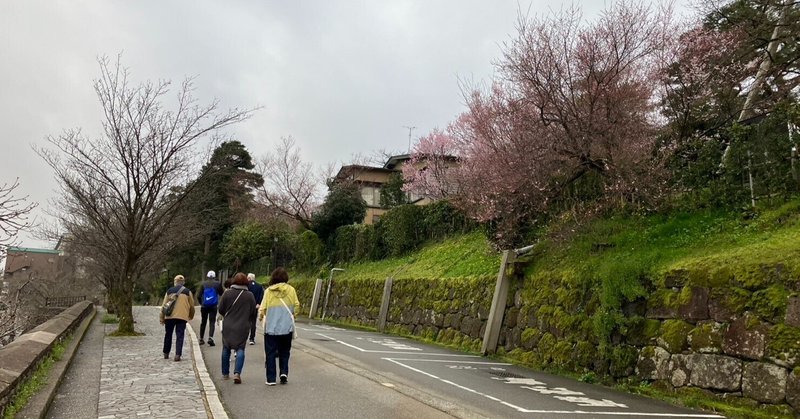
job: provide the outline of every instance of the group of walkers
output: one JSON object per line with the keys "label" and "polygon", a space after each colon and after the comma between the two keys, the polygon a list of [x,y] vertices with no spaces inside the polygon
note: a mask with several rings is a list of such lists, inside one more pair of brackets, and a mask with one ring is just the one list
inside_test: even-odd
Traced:
{"label": "group of walkers", "polygon": [[[286,270],[280,266],[271,273],[269,284],[266,290],[255,281],[255,275],[238,272],[223,285],[216,278],[215,272],[210,270],[198,290],[197,297],[201,314],[199,344],[217,345],[214,340],[215,326],[219,323],[222,336],[221,371],[224,380],[230,379],[231,351],[235,354],[233,380],[236,385],[242,383],[241,375],[244,365],[246,345],[255,345],[257,323],[261,323],[263,328],[266,362],[266,384],[271,386],[277,383],[286,384],[288,380],[288,364],[295,327],[294,317],[300,306],[295,290],[288,282],[289,278]],[[161,323],[166,327],[163,348],[164,359],[168,359],[172,348],[172,337],[174,332],[176,339],[174,361],[180,361],[181,357],[186,323],[195,317],[195,299],[191,291],[185,287],[185,278],[178,274],[174,279],[174,285],[167,290],[162,304]],[[203,340],[208,327],[208,340]]]}

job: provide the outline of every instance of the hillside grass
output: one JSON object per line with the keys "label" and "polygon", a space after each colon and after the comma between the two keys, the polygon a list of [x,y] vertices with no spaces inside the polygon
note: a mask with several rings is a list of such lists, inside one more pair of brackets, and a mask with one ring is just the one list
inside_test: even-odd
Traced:
{"label": "hillside grass", "polygon": [[640,281],[644,276],[658,282],[666,272],[681,269],[704,272],[707,278],[734,278],[745,286],[758,286],[764,275],[759,271],[763,265],[783,264],[792,277],[797,277],[800,272],[800,199],[763,211],[749,217],[729,211],[713,209],[645,216],[615,216],[596,220],[576,228],[569,239],[561,241],[542,240],[529,258],[528,275],[556,272],[572,271],[583,283],[598,279],[602,282],[604,304],[613,308],[623,299],[630,299],[647,294]]}
{"label": "hillside grass", "polygon": [[[450,238],[442,241],[428,243],[419,250],[404,256],[388,258],[382,260],[340,265],[335,266],[346,271],[334,273],[337,279],[383,279],[387,277],[392,277],[396,279],[435,278],[476,278],[496,275],[500,264],[500,254],[491,247],[483,233],[478,230],[467,234]],[[313,275],[299,273],[295,273],[293,277],[302,280],[312,279]]]}

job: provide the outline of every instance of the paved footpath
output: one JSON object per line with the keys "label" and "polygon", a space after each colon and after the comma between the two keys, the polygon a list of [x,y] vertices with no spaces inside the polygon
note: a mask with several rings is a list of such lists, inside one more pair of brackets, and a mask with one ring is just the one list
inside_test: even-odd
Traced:
{"label": "paved footpath", "polygon": [[164,330],[159,321],[158,307],[146,307],[138,306],[133,308],[136,330],[146,335],[138,337],[105,337],[104,341],[100,379],[100,388],[97,414],[100,419],[153,417],[170,418],[192,418],[207,417],[207,412],[199,381],[194,368],[193,342],[188,327],[183,350],[183,361],[173,362],[174,346],[170,359],[163,359],[162,350]]}

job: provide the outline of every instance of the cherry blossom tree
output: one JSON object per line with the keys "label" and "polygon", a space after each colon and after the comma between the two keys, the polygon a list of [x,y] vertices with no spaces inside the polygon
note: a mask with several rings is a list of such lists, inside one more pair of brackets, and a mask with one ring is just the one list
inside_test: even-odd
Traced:
{"label": "cherry blossom tree", "polygon": [[578,201],[636,202],[652,193],[648,190],[663,183],[655,176],[661,164],[652,160],[658,125],[655,103],[659,90],[659,59],[664,39],[671,27],[669,10],[652,9],[640,3],[617,2],[595,22],[587,25],[576,8],[535,18],[520,17],[517,36],[505,46],[503,58],[496,64],[501,76],[486,89],[469,89],[466,95],[467,111],[442,133],[436,131],[420,140],[414,154],[417,159],[446,150],[459,158],[458,169],[449,176],[412,164],[405,176],[413,187],[432,194],[442,191],[441,182],[457,182],[458,187],[448,197],[472,217],[496,226],[496,241],[502,245],[514,244],[526,235],[525,230],[546,217],[548,213],[561,210]]}
{"label": "cherry blossom tree", "polygon": [[435,128],[431,133],[418,139],[415,145],[409,161],[402,166],[402,172],[405,183],[404,190],[418,196],[437,200],[459,195],[460,185],[457,165],[459,149],[454,137],[450,133]]}

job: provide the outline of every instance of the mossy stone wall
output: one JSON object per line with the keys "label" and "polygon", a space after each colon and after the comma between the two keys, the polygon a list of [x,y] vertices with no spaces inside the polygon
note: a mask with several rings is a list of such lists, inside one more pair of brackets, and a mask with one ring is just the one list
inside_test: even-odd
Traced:
{"label": "mossy stone wall", "polygon": [[[619,378],[637,376],[641,379],[659,381],[673,387],[695,387],[769,404],[788,404],[800,411],[800,399],[793,393],[800,385],[797,372],[800,368],[800,275],[780,263],[734,272],[728,267],[709,269],[698,266],[669,270],[653,278],[640,278],[649,296],[624,303],[617,310],[609,311],[601,303],[601,278],[588,282],[572,270],[538,271],[526,274],[520,269],[514,269],[497,351],[532,367],[594,373]],[[495,277],[476,279],[402,279],[394,281],[386,328],[391,333],[415,336],[472,351],[479,351],[491,304]],[[357,280],[333,279],[327,316],[342,322],[375,327],[377,321],[384,284],[384,279]],[[306,311],[313,292],[314,280],[294,284]]]}

